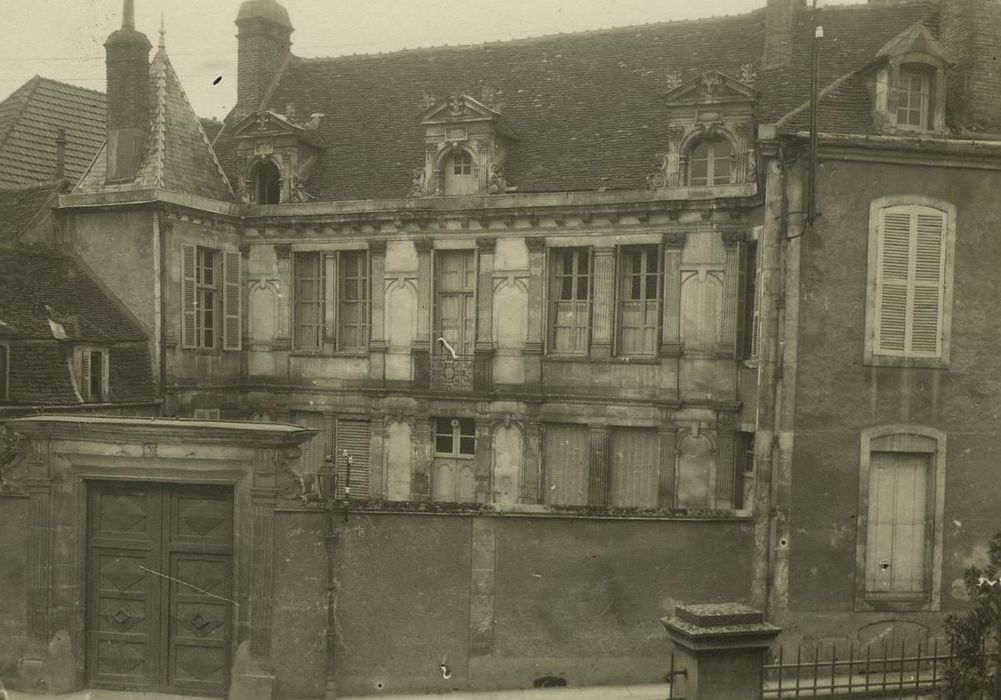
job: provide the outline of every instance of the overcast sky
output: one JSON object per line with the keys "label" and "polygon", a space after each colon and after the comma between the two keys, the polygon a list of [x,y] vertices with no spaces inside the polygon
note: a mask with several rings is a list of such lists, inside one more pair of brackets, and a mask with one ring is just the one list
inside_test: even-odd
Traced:
{"label": "overcast sky", "polygon": [[[765,0],[504,0],[283,0],[294,26],[293,52],[307,57],[376,52],[445,44],[462,44],[706,16],[741,13],[763,5]],[[121,22],[122,0],[0,0],[0,100],[36,74],[102,91],[105,87],[103,41]],[[196,111],[202,116],[223,117],[234,104],[236,91],[236,16],[241,0],[135,0],[137,26],[156,47],[161,11],[165,18],[167,51]]]}

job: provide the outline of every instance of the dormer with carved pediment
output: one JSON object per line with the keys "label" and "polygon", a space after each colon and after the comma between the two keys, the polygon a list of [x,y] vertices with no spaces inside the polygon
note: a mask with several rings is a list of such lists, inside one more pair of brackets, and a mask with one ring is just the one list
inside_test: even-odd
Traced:
{"label": "dormer with carved pediment", "polygon": [[874,92],[873,115],[875,127],[884,134],[923,134],[943,135],[947,134],[946,117],[946,96],[947,88],[946,71],[953,62],[940,42],[922,24],[918,23],[907,28],[879,50],[870,89]]}
{"label": "dormer with carved pediment", "polygon": [[677,187],[701,188],[752,183],[756,181],[753,111],[759,93],[749,85],[718,72],[708,72],[675,86],[665,97],[667,115],[663,152],[657,155],[659,163],[656,169],[648,175],[647,182],[650,189]]}
{"label": "dormer with carved pediment", "polygon": [[514,190],[504,178],[504,162],[516,139],[514,133],[497,110],[465,94],[453,93],[448,98],[434,101],[421,115],[421,122],[425,129],[425,168],[415,170],[411,196],[498,194]]}
{"label": "dormer with carved pediment", "polygon": [[274,204],[307,201],[313,198],[308,192],[309,178],[325,148],[324,141],[318,130],[322,114],[312,114],[310,121],[304,124],[294,122],[291,117],[268,110],[246,116],[238,122],[234,131],[234,138],[237,144],[238,193],[242,202],[250,204]]}

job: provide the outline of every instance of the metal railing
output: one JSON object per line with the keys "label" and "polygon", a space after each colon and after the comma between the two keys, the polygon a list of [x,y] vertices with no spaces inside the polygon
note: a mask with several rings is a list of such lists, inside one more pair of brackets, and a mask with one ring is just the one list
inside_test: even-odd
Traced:
{"label": "metal railing", "polygon": [[492,358],[488,356],[472,355],[460,355],[452,356],[447,354],[413,351],[413,375],[415,388],[433,391],[458,392],[489,391],[492,385]]}
{"label": "metal railing", "polygon": [[[946,642],[937,638],[928,640],[890,641],[875,642],[860,646],[850,643],[839,645],[817,643],[811,647],[797,646],[793,654],[781,646],[771,662],[763,665],[763,698],[772,699],[817,697],[822,698],[929,698],[943,682],[946,664],[956,657]],[[983,649],[983,658],[997,658],[997,652]]]}

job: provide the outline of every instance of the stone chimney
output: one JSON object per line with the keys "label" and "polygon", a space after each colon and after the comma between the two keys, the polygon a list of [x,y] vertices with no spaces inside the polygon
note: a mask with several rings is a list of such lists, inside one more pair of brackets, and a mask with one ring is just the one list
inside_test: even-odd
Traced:
{"label": "stone chimney", "polygon": [[291,48],[290,36],[293,29],[286,9],[275,0],[245,0],[241,5],[236,22],[238,29],[238,59],[237,112],[240,117],[259,109],[261,102],[277,75]]}
{"label": "stone chimney", "polygon": [[766,11],[765,44],[762,65],[765,69],[790,65],[792,54],[797,9],[804,7],[804,0],[767,0]]}
{"label": "stone chimney", "polygon": [[105,42],[107,74],[107,136],[106,181],[125,181],[134,179],[142,157],[149,125],[148,87],[149,83],[149,52],[152,46],[146,36],[135,29],[133,0],[124,0],[122,28],[112,33]]}
{"label": "stone chimney", "polygon": [[994,130],[989,125],[998,121],[1001,114],[1001,0],[940,0],[940,40],[954,63],[948,73],[947,113],[950,123],[961,130],[976,131]]}

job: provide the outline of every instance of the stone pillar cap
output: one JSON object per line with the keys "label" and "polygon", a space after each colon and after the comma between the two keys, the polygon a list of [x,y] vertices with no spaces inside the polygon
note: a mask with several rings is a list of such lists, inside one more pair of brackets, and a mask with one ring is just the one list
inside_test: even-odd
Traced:
{"label": "stone pillar cap", "polygon": [[681,605],[676,607],[674,616],[666,617],[661,620],[674,642],[692,649],[713,649],[766,646],[781,632],[781,628],[764,621],[763,613],[745,605],[734,603]]}

